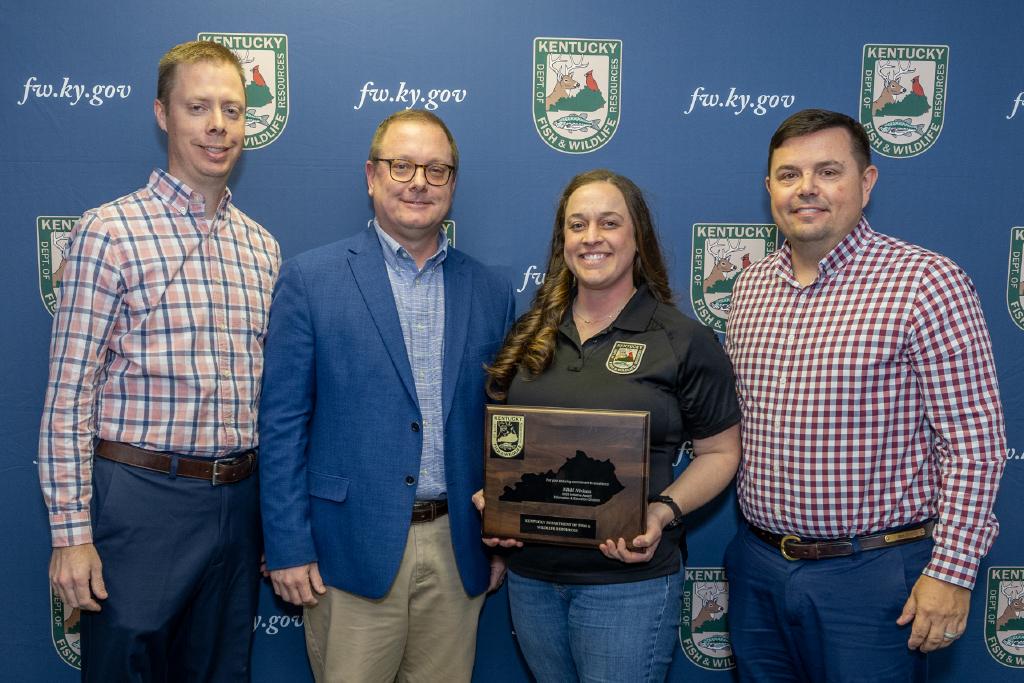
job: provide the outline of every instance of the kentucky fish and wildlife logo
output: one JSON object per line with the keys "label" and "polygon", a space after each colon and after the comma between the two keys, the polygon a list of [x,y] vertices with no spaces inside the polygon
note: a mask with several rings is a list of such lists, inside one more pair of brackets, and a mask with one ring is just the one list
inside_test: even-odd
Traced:
{"label": "kentucky fish and wildlife logo", "polygon": [[516,458],[522,454],[525,437],[525,420],[524,416],[493,414],[491,428],[491,445],[492,453],[502,458],[511,459]]}
{"label": "kentucky fish and wildlife logo", "polygon": [[705,325],[719,332],[725,332],[734,284],[742,271],[776,250],[778,243],[778,230],[774,224],[723,224],[699,223],[693,225],[691,264],[691,304],[698,319]]}
{"label": "kentucky fish and wildlife logo", "polygon": [[272,143],[283,133],[288,117],[289,85],[287,35],[281,34],[199,33],[197,39],[215,42],[231,49],[241,62],[245,74],[246,114],[245,119],[246,131],[244,149],[259,149]]}
{"label": "kentucky fish and wildlife logo", "polygon": [[860,118],[873,149],[884,156],[896,158],[912,157],[922,153],[934,144],[942,129],[946,99],[949,47],[941,45],[865,45],[863,49]]}
{"label": "kentucky fish and wildlife logo", "polygon": [[732,652],[728,628],[728,584],[723,567],[707,568],[686,568],[685,575],[679,634],[681,648],[689,660],[699,667],[710,670],[727,670],[735,667],[735,659]]}
{"label": "kentucky fish and wildlife logo", "polygon": [[543,38],[534,38],[533,105],[534,123],[539,135],[552,148],[565,153],[585,153],[594,151],[607,143],[615,133],[619,121],[620,111],[622,41],[611,39]]}
{"label": "kentucky fish and wildlife logo", "polygon": [[1011,232],[1007,286],[1007,305],[1012,320],[1020,329],[1024,331],[1024,278],[1022,278],[1022,256],[1024,256],[1024,227],[1012,227]]}
{"label": "kentucky fish and wildlife logo", "polygon": [[998,662],[1006,666],[1016,668],[1024,668],[1024,567],[990,567],[988,573],[985,620],[985,640],[988,651]]}
{"label": "kentucky fish and wildlife logo", "polygon": [[639,367],[647,344],[616,341],[612,348],[606,361],[606,368],[611,372],[622,375],[634,373]]}
{"label": "kentucky fish and wildlife logo", "polygon": [[37,260],[39,279],[39,289],[42,302],[51,315],[55,312],[57,301],[57,294],[61,284],[70,232],[75,224],[79,220],[79,216],[37,216],[36,221],[37,251]]}
{"label": "kentucky fish and wildlife logo", "polygon": [[50,590],[51,604],[51,627],[52,641],[57,652],[63,661],[73,668],[81,669],[81,661],[80,628],[79,624],[80,612],[78,608],[68,608],[57,595],[51,586]]}

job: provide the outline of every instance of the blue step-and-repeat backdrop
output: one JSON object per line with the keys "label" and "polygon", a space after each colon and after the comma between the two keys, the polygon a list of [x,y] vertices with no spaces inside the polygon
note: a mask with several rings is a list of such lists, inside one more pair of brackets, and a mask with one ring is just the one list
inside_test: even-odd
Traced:
{"label": "blue step-and-repeat backdrop", "polygon": [[[1024,474],[1024,301],[1021,278],[1024,216],[1024,7],[1018,0],[968,3],[954,0],[759,3],[730,0],[677,2],[440,0],[435,2],[323,0],[140,3],[0,0],[0,184],[3,210],[0,363],[4,400],[0,404],[0,566],[5,608],[0,619],[0,680],[73,681],[79,661],[77,618],[51,597],[46,576],[49,543],[35,460],[52,313],[67,234],[78,214],[143,185],[152,167],[165,165],[164,139],[152,116],[157,61],[170,45],[203,36],[234,48],[245,65],[248,99],[246,152],[231,182],[237,204],[277,235],[285,258],[363,229],[372,214],[362,169],[371,135],[379,120],[399,108],[424,107],[444,117],[460,143],[462,163],[450,227],[458,247],[509,276],[523,311],[541,281],[557,194],[573,174],[598,166],[630,175],[648,193],[669,259],[678,306],[706,324],[723,331],[734,275],[774,247],[775,233],[763,184],[769,136],[786,116],[805,107],[843,110],[864,122],[871,134],[881,176],[867,213],[875,228],[952,256],[974,280],[992,333],[1008,427],[1009,459],[997,508],[1003,532],[981,569],[965,638],[931,659],[933,681],[1024,679],[1024,620],[1009,605],[1024,592],[1024,530],[1019,513]],[[738,513],[731,492],[692,517],[686,590],[671,681],[727,681],[734,663],[727,639],[728,585],[721,569],[723,549],[736,528]],[[308,681],[300,614],[286,608],[265,586],[255,630],[255,681]],[[514,643],[504,589],[488,599],[482,616],[475,681],[529,681]]]}

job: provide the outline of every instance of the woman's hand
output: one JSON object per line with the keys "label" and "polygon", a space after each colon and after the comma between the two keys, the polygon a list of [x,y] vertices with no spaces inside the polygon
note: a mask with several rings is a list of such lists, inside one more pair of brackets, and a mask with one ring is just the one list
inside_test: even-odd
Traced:
{"label": "woman's hand", "polygon": [[[660,542],[664,525],[670,521],[671,510],[663,505],[649,504],[647,510],[646,526],[647,532],[634,538],[628,546],[623,538],[619,538],[618,542],[608,539],[598,547],[608,559],[616,559],[626,563],[641,563],[650,561],[654,555]],[[665,518],[663,510],[668,510],[669,518]]]}
{"label": "woman's hand", "polygon": [[[481,538],[482,542],[489,547],[516,548],[524,546],[522,542],[516,539],[510,538],[501,538],[494,537],[490,538]],[[472,495],[472,502],[482,516],[485,506],[485,500],[482,488]]]}

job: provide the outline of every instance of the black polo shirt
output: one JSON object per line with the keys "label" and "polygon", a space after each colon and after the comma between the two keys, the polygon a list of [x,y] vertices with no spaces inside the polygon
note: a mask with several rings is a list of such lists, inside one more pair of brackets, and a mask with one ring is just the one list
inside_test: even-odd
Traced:
{"label": "black polo shirt", "polygon": [[[643,284],[608,328],[581,344],[569,309],[560,326],[552,364],[540,377],[530,378],[526,372],[517,373],[509,387],[507,404],[515,405],[650,411],[650,452],[649,483],[651,494],[661,493],[674,479],[672,463],[684,439],[712,437],[740,421],[731,364],[714,333],[669,305],[659,303]],[[650,563],[628,564],[606,558],[599,550],[531,544],[509,555],[510,570],[529,578],[566,583],[599,584],[638,581],[671,574],[679,570],[682,528],[666,532]]]}

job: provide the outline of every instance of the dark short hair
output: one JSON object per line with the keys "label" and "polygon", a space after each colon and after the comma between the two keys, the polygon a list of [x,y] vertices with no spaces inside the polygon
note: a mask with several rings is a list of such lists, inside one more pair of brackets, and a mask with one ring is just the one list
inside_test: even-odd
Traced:
{"label": "dark short hair", "polygon": [[174,46],[161,58],[158,68],[158,80],[157,97],[165,107],[169,106],[169,96],[174,84],[176,69],[179,64],[192,64],[204,61],[227,64],[236,70],[240,78],[244,93],[245,83],[244,71],[236,55],[227,47],[211,41],[200,41],[196,40]]}
{"label": "dark short hair", "polygon": [[841,128],[846,130],[850,137],[852,154],[863,172],[871,163],[870,143],[862,125],[845,114],[822,109],[806,109],[792,115],[783,121],[772,136],[769,147],[768,165],[770,170],[773,153],[788,140],[807,135],[831,128]]}
{"label": "dark short hair", "polygon": [[368,159],[372,161],[380,156],[380,145],[386,132],[392,124],[399,122],[419,122],[437,125],[443,131],[449,143],[452,157],[452,164],[456,173],[459,166],[459,154],[457,145],[451,132],[441,118],[429,111],[422,109],[408,109],[396,112],[385,118],[378,126],[372,138]]}

